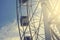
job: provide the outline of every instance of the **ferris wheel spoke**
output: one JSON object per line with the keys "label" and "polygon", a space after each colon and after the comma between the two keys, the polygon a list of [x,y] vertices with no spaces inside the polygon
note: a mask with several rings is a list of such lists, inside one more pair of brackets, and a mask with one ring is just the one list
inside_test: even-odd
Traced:
{"label": "ferris wheel spoke", "polygon": [[40,0],[39,0],[37,5],[33,13],[32,12],[32,17],[30,18],[30,22],[33,17],[37,9],[40,2]]}

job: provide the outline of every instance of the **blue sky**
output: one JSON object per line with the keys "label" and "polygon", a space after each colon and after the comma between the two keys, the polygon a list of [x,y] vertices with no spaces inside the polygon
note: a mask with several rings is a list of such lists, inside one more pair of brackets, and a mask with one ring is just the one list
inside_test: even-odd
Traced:
{"label": "blue sky", "polygon": [[15,19],[16,19],[16,0],[0,0],[0,28],[5,25],[11,22]]}
{"label": "blue sky", "polygon": [[0,40],[19,40],[18,32],[16,19],[16,0],[0,0]]}

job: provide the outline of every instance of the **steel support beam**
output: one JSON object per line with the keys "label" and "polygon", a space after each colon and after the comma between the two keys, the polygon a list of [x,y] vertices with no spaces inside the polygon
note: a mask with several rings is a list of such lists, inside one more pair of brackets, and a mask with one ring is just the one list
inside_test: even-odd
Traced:
{"label": "steel support beam", "polygon": [[[45,5],[48,3],[45,3],[49,1],[47,0],[41,0],[41,4],[43,15],[44,24],[45,32],[45,40],[51,40],[50,28],[48,22],[48,14],[47,7],[48,5]],[[51,6],[49,6],[49,7],[50,7]]]}
{"label": "steel support beam", "polygon": [[56,38],[58,40],[60,40],[59,36],[51,29],[51,31]]}

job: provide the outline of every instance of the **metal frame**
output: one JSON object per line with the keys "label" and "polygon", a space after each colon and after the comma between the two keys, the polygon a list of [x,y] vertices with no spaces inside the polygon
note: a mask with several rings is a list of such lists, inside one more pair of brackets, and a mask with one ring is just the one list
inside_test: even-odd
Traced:
{"label": "metal frame", "polygon": [[[60,38],[58,37],[58,35],[55,34],[55,32],[53,30],[51,31],[50,25],[49,23],[52,19],[54,19],[54,17],[51,19],[51,20],[48,20],[48,12],[47,9],[49,10],[50,13],[52,13],[54,11],[54,9],[57,4],[54,6],[53,11],[50,11],[50,9],[47,6],[48,6],[47,4],[48,4],[47,2],[49,2],[49,0],[39,0],[39,1],[34,1],[34,2],[38,2],[36,7],[35,10],[32,9],[32,6],[34,6],[36,4],[32,5],[32,0],[31,0],[31,5],[29,6],[29,4],[28,4],[29,2],[26,3],[27,5],[23,5],[21,3],[19,4],[19,0],[16,0],[17,25],[18,24],[19,36],[20,36],[20,40],[23,40],[24,37],[25,37],[26,33],[30,34],[31,37],[32,37],[32,40],[34,40],[34,37],[35,37],[35,40],[52,40],[52,38],[51,37],[53,37],[54,40],[54,36],[57,38],[57,40],[60,40]],[[22,10],[21,10],[22,9],[21,6],[26,6],[26,10],[27,10],[27,15],[29,19],[29,26],[27,27],[27,26],[23,27],[20,26],[20,23],[19,23],[20,22],[20,19],[19,19],[20,15],[22,16],[22,12],[21,12]],[[44,28],[45,30],[44,30],[45,31],[45,34],[42,34],[45,35],[45,38],[42,37],[39,33],[39,32],[41,29],[40,29],[41,28],[41,24],[44,24]],[[36,12],[40,2],[41,3],[41,8],[42,8],[41,14],[38,16],[38,15],[36,15]],[[30,13],[29,8],[31,6],[31,10],[32,10],[32,16],[29,18],[30,14],[29,13]],[[39,21],[37,21],[35,22],[34,20],[38,20],[38,19],[34,19],[35,14],[37,17],[39,17]],[[38,28],[36,27],[35,23],[39,22],[39,24],[38,24]],[[41,23],[41,20],[43,15],[43,21],[44,23]],[[28,28],[29,30],[28,32],[26,32]],[[50,4],[51,8],[53,7]],[[20,15],[19,15],[19,11],[20,11]],[[21,27],[23,31],[21,31]],[[39,39],[41,37],[42,39]],[[32,20],[33,22],[31,22]],[[32,28],[34,28],[33,30]],[[34,32],[31,32],[34,31]],[[23,32],[21,33],[21,32]],[[53,35],[55,35],[53,36]],[[38,13],[37,13],[38,14]],[[32,24],[31,24],[32,23]],[[32,28],[31,27],[32,27]],[[34,34],[33,33],[34,33]]]}

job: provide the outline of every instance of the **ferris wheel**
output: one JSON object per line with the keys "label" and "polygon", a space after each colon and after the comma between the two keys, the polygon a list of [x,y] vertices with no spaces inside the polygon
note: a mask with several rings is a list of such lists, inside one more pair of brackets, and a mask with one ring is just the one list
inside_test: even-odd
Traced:
{"label": "ferris wheel", "polygon": [[[52,2],[52,0],[50,1],[50,0],[16,0],[17,22],[18,23],[19,35],[20,36],[20,40],[55,40],[57,38],[57,40],[59,40],[58,36],[56,35],[56,33],[55,33],[56,31],[53,31],[54,29],[52,27],[54,27],[56,24],[52,23],[55,22],[52,19],[54,19],[56,21],[54,17],[51,18],[53,12],[55,10],[54,8],[57,6],[57,2],[56,2],[57,0],[55,0],[55,2],[56,4],[53,4],[54,6],[53,7],[51,2]],[[56,36],[56,38],[54,38]],[[48,20],[48,19],[50,19]],[[49,7],[50,6],[50,7]],[[56,30],[56,29],[55,30]],[[55,36],[54,35],[55,35]],[[53,37],[53,38],[52,37]]]}

